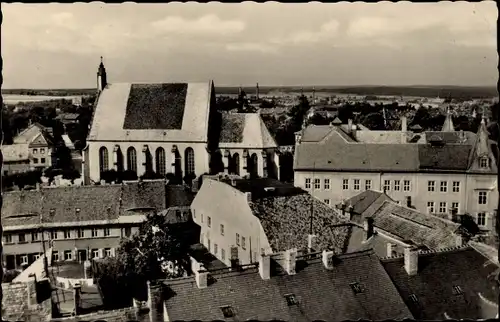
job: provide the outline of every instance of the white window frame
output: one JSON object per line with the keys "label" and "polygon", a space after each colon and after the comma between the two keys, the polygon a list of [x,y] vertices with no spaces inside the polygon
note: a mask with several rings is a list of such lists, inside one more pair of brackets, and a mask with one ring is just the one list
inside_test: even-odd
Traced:
{"label": "white window frame", "polygon": [[207,227],[211,228],[211,217],[209,216],[207,216]]}
{"label": "white window frame", "polygon": [[326,190],[330,190],[330,180],[329,178],[325,178],[324,181],[324,189]]}
{"label": "white window frame", "polygon": [[311,189],[311,178],[305,178],[305,189]]}
{"label": "white window frame", "polygon": [[92,228],[91,231],[91,236],[94,237],[99,237],[98,230],[97,228]]}
{"label": "white window frame", "polygon": [[481,157],[479,161],[480,168],[485,169],[487,169],[489,166],[489,158],[485,157]]}
{"label": "white window frame", "polygon": [[427,204],[427,210],[429,214],[434,214],[435,212],[435,202],[433,201],[428,201]]}
{"label": "white window frame", "polygon": [[383,189],[385,191],[390,191],[391,185],[391,181],[389,180],[384,180]]}
{"label": "white window frame", "polygon": [[371,190],[372,186],[372,181],[371,179],[367,179],[366,181],[365,179],[365,190]]}
{"label": "white window frame", "polygon": [[104,252],[105,257],[112,257],[112,252],[111,248],[106,248],[105,247]]}
{"label": "white window frame", "polygon": [[330,199],[324,199],[324,203],[328,205],[330,205]]}
{"label": "white window frame", "polygon": [[70,239],[71,237],[71,231],[69,230],[65,230],[64,229],[63,234],[64,239]]}
{"label": "white window frame", "polygon": [[315,178],[314,181],[314,190],[320,190],[321,188],[321,182],[320,178]]}
{"label": "white window frame", "polygon": [[41,254],[35,254],[34,257],[35,262],[37,260],[41,257]]}
{"label": "white window frame", "polygon": [[481,212],[477,214],[477,222],[478,226],[484,226],[482,227],[486,226],[486,214],[485,212]]}
{"label": "white window frame", "polygon": [[360,189],[360,179],[353,179],[353,188],[355,191],[359,191]]}
{"label": "white window frame", "polygon": [[92,249],[91,252],[92,259],[96,258],[100,258],[99,257],[100,254],[99,249]]}
{"label": "white window frame", "polygon": [[32,232],[31,234],[31,238],[32,242],[35,242],[40,240],[39,232]]}
{"label": "white window frame", "polygon": [[224,225],[222,224],[220,224],[220,228],[221,236],[224,236]]}
{"label": "white window frame", "polygon": [[[73,259],[73,252],[71,250],[68,250],[64,251],[64,260],[67,261],[72,261]],[[69,254],[69,258],[67,258],[67,254]]]}
{"label": "white window frame", "polygon": [[446,181],[441,181],[440,184],[440,192],[445,193],[446,193],[448,189],[447,190],[448,186],[448,182]]}
{"label": "white window frame", "polygon": [[487,191],[479,191],[478,194],[478,204],[481,205],[486,205],[487,203],[487,198],[488,194]]}
{"label": "white window frame", "polygon": [[21,258],[21,265],[27,265],[28,263],[28,255],[22,255]]}
{"label": "white window frame", "polygon": [[8,233],[9,234],[4,234],[5,243],[8,244],[12,243],[12,234]]}
{"label": "white window frame", "polygon": [[109,227],[105,227],[103,230],[104,237],[108,237],[112,234],[110,234],[111,232]]}
{"label": "white window frame", "polygon": [[240,237],[239,233],[236,233],[236,245],[239,246],[240,246]]}
{"label": "white window frame", "polygon": [[77,234],[78,238],[84,238],[85,236],[85,230],[83,229],[78,229]]}
{"label": "white window frame", "polygon": [[53,251],[52,254],[52,261],[57,262],[59,261],[59,252],[57,251]]}
{"label": "white window frame", "polygon": [[457,209],[457,213],[461,212],[459,211],[460,203],[458,202],[452,202],[452,204],[451,209],[455,209],[455,208]]}
{"label": "white window frame", "polygon": [[456,193],[460,192],[460,181],[453,181],[452,186],[452,191]]}
{"label": "white window frame", "polygon": [[242,236],[241,239],[241,245],[242,249],[244,249],[245,251],[246,247],[246,238]]}
{"label": "white window frame", "polygon": [[439,202],[439,213],[442,214],[446,214],[447,212],[447,202]]}
{"label": "white window frame", "polygon": [[342,179],[342,190],[349,190],[349,179]]}
{"label": "white window frame", "polygon": [[58,231],[54,230],[50,232],[50,239],[55,240],[59,239],[58,238]]}
{"label": "white window frame", "polygon": [[403,191],[407,192],[411,191],[411,181],[409,180],[404,180],[403,183]]}
{"label": "white window frame", "polygon": [[[18,236],[18,242],[21,243],[26,243],[26,234],[24,233],[19,233]],[[22,235],[22,239],[21,237]]]}
{"label": "white window frame", "polygon": [[225,249],[221,248],[221,260],[224,261],[225,259]]}
{"label": "white window frame", "polygon": [[400,191],[401,187],[401,183],[400,180],[394,180],[394,191]]}
{"label": "white window frame", "polygon": [[435,181],[433,180],[429,180],[428,183],[427,191],[430,192],[435,192]]}

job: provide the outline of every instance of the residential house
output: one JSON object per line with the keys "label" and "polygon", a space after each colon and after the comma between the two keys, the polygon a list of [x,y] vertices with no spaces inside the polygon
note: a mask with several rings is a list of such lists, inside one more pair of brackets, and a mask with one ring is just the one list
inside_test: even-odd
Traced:
{"label": "residential house", "polygon": [[1,148],[3,159],[2,169],[3,171],[2,175],[7,175],[17,173],[25,172],[31,170],[31,166],[29,148],[29,144],[15,144],[11,145],[3,145]]}
{"label": "residential house", "polygon": [[295,185],[308,191],[320,200],[328,200],[333,204],[337,204],[358,194],[363,191],[372,189],[382,191],[392,198],[421,212],[427,212],[451,218],[453,214],[468,214],[475,218],[479,226],[486,231],[492,231],[498,203],[497,172],[497,162],[491,146],[495,143],[489,140],[484,119],[477,134],[469,132],[451,132],[452,122],[448,114],[445,128],[446,132],[430,132],[414,133],[407,130],[405,117],[401,120],[402,131],[380,131],[360,130],[353,126],[351,121],[346,125],[310,126],[297,135],[294,163]]}

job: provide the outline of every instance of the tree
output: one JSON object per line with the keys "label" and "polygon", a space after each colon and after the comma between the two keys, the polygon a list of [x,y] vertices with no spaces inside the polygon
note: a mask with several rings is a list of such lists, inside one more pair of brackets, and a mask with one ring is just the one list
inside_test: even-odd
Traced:
{"label": "tree", "polygon": [[71,181],[71,184],[74,184],[74,180],[80,178],[81,176],[78,170],[74,169],[66,169],[62,171],[62,178]]}
{"label": "tree", "polygon": [[338,117],[342,122],[343,123],[347,123],[349,119],[352,119],[353,117],[353,106],[352,106],[349,104],[345,104],[338,109]]}
{"label": "tree", "polygon": [[384,119],[383,115],[380,113],[376,112],[365,115],[361,123],[367,127],[371,130],[385,130]]}
{"label": "tree", "polygon": [[259,106],[261,109],[272,108],[276,107],[276,102],[275,104],[274,100],[270,101],[267,100],[263,100],[260,104],[260,106]]}
{"label": "tree", "polygon": [[190,187],[191,187],[193,181],[196,177],[197,176],[193,173],[189,173],[185,175],[183,179],[186,185]]}

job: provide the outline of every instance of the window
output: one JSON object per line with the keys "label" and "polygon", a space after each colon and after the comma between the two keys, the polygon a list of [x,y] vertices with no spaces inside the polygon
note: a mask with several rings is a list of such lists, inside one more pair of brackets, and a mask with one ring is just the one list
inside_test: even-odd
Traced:
{"label": "window", "polygon": [[223,314],[225,318],[231,318],[235,316],[235,314],[233,308],[230,306],[223,306],[221,307],[220,307]]}
{"label": "window", "polygon": [[91,231],[91,236],[94,237],[98,237],[98,230],[95,228],[94,227]]}
{"label": "window", "polygon": [[305,178],[305,189],[310,189],[311,187],[311,178]]}
{"label": "window", "polygon": [[440,192],[447,192],[447,181],[441,181],[440,184]]}
{"label": "window", "polygon": [[53,251],[52,254],[52,260],[55,262],[59,261],[59,255],[58,251]]}
{"label": "window", "polygon": [[355,190],[360,190],[360,180],[358,179],[354,179],[354,185],[353,183],[354,189]]}
{"label": "window", "polygon": [[314,181],[314,189],[318,189],[317,190],[321,189],[320,179],[319,178],[315,178]]}
{"label": "window", "polygon": [[220,231],[222,236],[224,236],[224,226],[222,223],[220,226]]}
{"label": "window", "polygon": [[101,173],[108,170],[109,168],[109,160],[108,151],[106,147],[101,147],[99,150],[99,163],[100,171]]}
{"label": "window", "polygon": [[207,216],[207,226],[210,227],[211,227],[211,217],[209,216]]}
{"label": "window", "polygon": [[201,213],[201,217],[200,220],[201,218],[201,223],[205,222],[204,221],[203,213],[202,215]]}
{"label": "window", "polygon": [[482,191],[478,192],[478,204],[487,204],[487,192],[485,191]]}
{"label": "window", "polygon": [[39,240],[39,233],[37,232],[32,232],[31,235],[31,240],[34,242]]}
{"label": "window", "polygon": [[452,187],[452,191],[455,192],[460,192],[460,182],[458,181],[453,181]]}
{"label": "window", "polygon": [[416,304],[417,302],[418,304],[418,299],[416,295],[415,294],[411,294],[409,298],[410,298],[410,301]]}
{"label": "window", "polygon": [[459,212],[459,202],[452,202],[451,210],[452,209],[456,209],[457,212]]}
{"label": "window", "polygon": [[286,293],[285,298],[287,302],[287,305],[290,306],[297,305],[298,303],[298,302],[294,294],[287,294]]}
{"label": "window", "polygon": [[84,238],[85,234],[84,236],[84,230],[82,229],[78,229],[78,238]]}
{"label": "window", "polygon": [[221,260],[224,261],[225,259],[225,250],[223,249],[221,249]]}
{"label": "window", "polygon": [[10,234],[4,234],[4,240],[6,244],[11,243],[12,243],[12,235]]}
{"label": "window", "polygon": [[329,190],[330,188],[330,179],[324,179],[324,188],[325,190]]}
{"label": "window", "polygon": [[241,247],[244,249],[246,249],[245,237],[241,237]]}
{"label": "window", "polygon": [[21,258],[21,265],[27,265],[28,263],[28,256],[26,255],[22,255]]}
{"label": "window", "polygon": [[435,191],[435,181],[428,181],[428,192],[432,192]]}
{"label": "window", "polygon": [[365,190],[370,190],[372,186],[372,181],[370,180],[365,180]]}
{"label": "window", "polygon": [[104,249],[105,257],[110,257],[112,256],[111,249],[112,248],[106,248]]}
{"label": "window", "polygon": [[441,214],[445,214],[447,211],[447,203],[445,202],[440,202],[439,205],[439,213]]}
{"label": "window", "polygon": [[20,233],[19,235],[18,233],[18,241],[19,243],[23,243],[26,242],[26,238],[24,233]]}
{"label": "window", "polygon": [[435,212],[434,203],[433,201],[429,201],[428,203],[427,201],[427,210],[429,214],[433,214]]}
{"label": "window", "polygon": [[104,235],[105,237],[110,236],[110,228],[104,228]]}
{"label": "window", "polygon": [[342,183],[343,189],[344,190],[348,190],[349,188],[349,180],[347,179],[343,179]]}
{"label": "window", "polygon": [[216,244],[214,244],[214,255],[217,255],[218,249],[218,245]]}
{"label": "window", "polygon": [[410,180],[404,180],[403,185],[403,191],[406,191],[407,192],[411,190],[411,184]]}
{"label": "window", "polygon": [[44,154],[45,153],[45,149],[44,148],[40,148],[40,154]]}
{"label": "window", "polygon": [[485,226],[486,224],[486,216],[484,212],[480,212],[482,213],[478,213],[477,218],[477,224],[480,226]]}
{"label": "window", "polygon": [[489,164],[489,159],[486,157],[482,157],[480,160],[480,168],[488,168]]}
{"label": "window", "polygon": [[41,256],[40,254],[36,254],[35,253],[34,258],[35,261],[39,259]]}
{"label": "window", "polygon": [[52,231],[50,232],[51,236],[50,238],[54,240],[58,239],[58,232],[56,231]]}
{"label": "window", "polygon": [[64,260],[68,261],[72,260],[72,252],[71,250],[67,250],[65,251],[64,252]]}
{"label": "window", "polygon": [[41,163],[45,163],[45,161],[46,163],[45,158],[41,158],[40,161],[41,159]]}
{"label": "window", "polygon": [[126,237],[130,237],[131,235],[131,227],[126,227],[124,233]]}
{"label": "window", "polygon": [[239,246],[240,246],[240,236],[237,232],[236,234],[236,245]]}
{"label": "window", "polygon": [[363,290],[360,284],[356,282],[354,283],[350,283],[350,286],[354,293],[357,294],[362,293],[363,291]]}
{"label": "window", "polygon": [[34,158],[33,161],[36,165],[38,163],[38,159],[36,158]]}
{"label": "window", "polygon": [[160,147],[156,149],[155,157],[156,165],[156,171],[158,175],[165,176],[166,174],[166,163],[165,150],[161,147]]}
{"label": "window", "polygon": [[390,191],[390,180],[384,180],[384,184],[383,189],[385,191]]}
{"label": "window", "polygon": [[37,149],[33,149],[33,154],[37,154],[38,150]]}
{"label": "window", "polygon": [[64,239],[69,239],[71,237],[70,230],[64,230]]}
{"label": "window", "polygon": [[238,153],[234,153],[231,159],[232,163],[232,173],[239,175],[240,171],[240,166],[239,155]]}
{"label": "window", "polygon": [[127,170],[133,171],[137,173],[137,157],[135,148],[131,147],[129,147],[127,151]]}
{"label": "window", "polygon": [[454,286],[453,287],[453,294],[459,296],[457,295],[462,295],[463,293],[463,291],[460,286],[456,285]]}
{"label": "window", "polygon": [[195,160],[194,151],[192,148],[188,147],[185,151],[185,170],[186,174],[195,174]]}
{"label": "window", "polygon": [[330,205],[330,199],[324,199],[324,203],[328,205]]}
{"label": "window", "polygon": [[209,238],[207,236],[207,249],[210,253],[211,246],[211,243]]}
{"label": "window", "polygon": [[91,255],[92,257],[92,259],[99,258],[99,249],[92,249]]}

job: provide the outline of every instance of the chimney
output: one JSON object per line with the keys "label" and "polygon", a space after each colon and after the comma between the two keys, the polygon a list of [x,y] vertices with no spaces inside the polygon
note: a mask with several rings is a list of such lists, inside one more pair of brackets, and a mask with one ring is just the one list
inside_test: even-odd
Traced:
{"label": "chimney", "polygon": [[308,237],[308,251],[311,252],[312,252],[314,247],[313,248],[314,240],[317,236],[313,234],[309,234]]}
{"label": "chimney", "polygon": [[231,184],[234,188],[236,185],[236,179],[235,178],[231,178]]}
{"label": "chimney", "polygon": [[36,190],[39,191],[40,189],[40,183],[38,182],[36,182]]}
{"label": "chimney", "polygon": [[373,218],[369,217],[364,219],[364,223],[363,228],[365,237],[365,241],[372,237],[374,233],[373,220]]}
{"label": "chimney", "polygon": [[75,315],[79,315],[81,312],[81,285],[78,283],[76,283],[73,288],[74,294],[74,305]]}
{"label": "chimney", "polygon": [[353,127],[353,121],[352,119],[348,119],[348,129],[347,133],[350,134],[352,133]]}
{"label": "chimney", "polygon": [[328,251],[324,250],[322,254],[322,258],[323,264],[325,268],[329,269],[333,268],[333,263],[332,258],[333,260],[334,252],[332,251]]}
{"label": "chimney", "polygon": [[207,288],[208,284],[208,271],[207,271],[203,268],[202,268],[196,272],[195,273],[196,285],[197,283],[198,288],[202,289]]}
{"label": "chimney", "polygon": [[386,256],[389,257],[395,256],[393,254],[395,251],[396,244],[391,243],[387,243],[387,252]]}
{"label": "chimney", "polygon": [[245,192],[246,197],[248,202],[252,202],[252,193],[250,192]]}
{"label": "chimney", "polygon": [[349,220],[352,220],[353,218],[354,213],[352,204],[350,204],[347,208],[347,209]]}
{"label": "chimney", "polygon": [[406,205],[408,208],[412,208],[412,201],[411,196],[407,196],[406,199]]}
{"label": "chimney", "polygon": [[285,269],[289,276],[290,275],[295,275],[296,273],[296,269],[295,271],[296,265],[296,263],[297,249],[295,248],[291,249],[290,249],[285,252]]}
{"label": "chimney", "polygon": [[406,132],[408,131],[407,128],[407,118],[406,116],[402,116],[401,119],[401,130],[402,132]]}
{"label": "chimney", "polygon": [[408,275],[413,276],[417,274],[418,272],[418,251],[410,246],[404,249],[404,267]]}
{"label": "chimney", "polygon": [[270,255],[262,254],[261,253],[259,260],[259,273],[262,279],[265,280],[269,280],[270,278],[270,262],[271,258]]}

